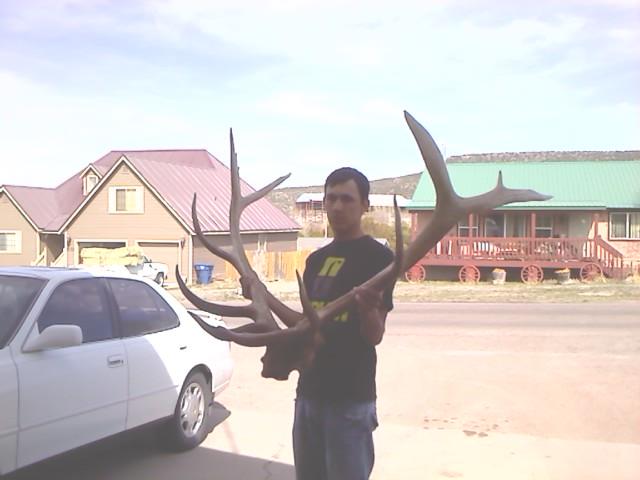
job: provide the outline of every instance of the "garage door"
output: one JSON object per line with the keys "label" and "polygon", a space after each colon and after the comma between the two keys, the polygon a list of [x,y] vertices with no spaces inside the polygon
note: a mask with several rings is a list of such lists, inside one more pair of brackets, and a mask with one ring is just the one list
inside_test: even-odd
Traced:
{"label": "garage door", "polygon": [[166,264],[169,268],[169,276],[172,277],[178,260],[179,249],[177,242],[139,242],[139,245],[142,250],[144,255],[149,258],[154,262],[158,262]]}

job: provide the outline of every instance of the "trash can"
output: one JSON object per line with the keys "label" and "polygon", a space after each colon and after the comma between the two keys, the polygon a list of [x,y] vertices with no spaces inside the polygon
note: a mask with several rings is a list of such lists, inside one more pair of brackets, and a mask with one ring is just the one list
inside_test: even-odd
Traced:
{"label": "trash can", "polygon": [[197,284],[207,284],[211,282],[212,275],[213,269],[213,264],[195,264],[195,268],[197,279]]}

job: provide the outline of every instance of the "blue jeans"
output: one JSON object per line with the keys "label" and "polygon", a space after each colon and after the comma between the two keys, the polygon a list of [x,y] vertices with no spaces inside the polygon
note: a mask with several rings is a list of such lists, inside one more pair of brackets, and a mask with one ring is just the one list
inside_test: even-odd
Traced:
{"label": "blue jeans", "polygon": [[296,401],[293,431],[293,444],[296,475],[297,480],[368,480],[374,464],[374,449],[372,433],[378,425],[375,401],[360,403],[350,403],[334,404],[297,397]]}

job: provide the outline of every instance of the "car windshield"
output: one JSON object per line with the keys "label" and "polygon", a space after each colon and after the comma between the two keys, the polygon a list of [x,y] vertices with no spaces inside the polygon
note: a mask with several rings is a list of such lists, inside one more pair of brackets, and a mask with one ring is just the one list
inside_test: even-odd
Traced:
{"label": "car windshield", "polygon": [[15,330],[20,324],[31,306],[38,293],[47,281],[40,279],[17,276],[0,275],[0,349],[5,347],[7,342],[12,338]]}

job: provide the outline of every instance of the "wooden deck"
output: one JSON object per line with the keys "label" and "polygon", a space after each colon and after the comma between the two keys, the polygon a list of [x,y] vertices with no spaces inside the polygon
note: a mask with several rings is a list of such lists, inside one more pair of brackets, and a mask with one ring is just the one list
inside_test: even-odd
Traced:
{"label": "wooden deck", "polygon": [[[560,269],[565,268],[581,270],[581,276],[586,276],[585,269],[592,271],[612,277],[622,277],[627,268],[624,263],[623,255],[600,237],[592,238],[540,238],[518,237],[452,237],[445,237],[415,265],[426,267],[432,266],[471,267],[517,268],[523,269],[531,265],[540,269]],[[415,274],[424,277],[424,273],[414,269]],[[461,271],[461,281],[463,276]]]}

